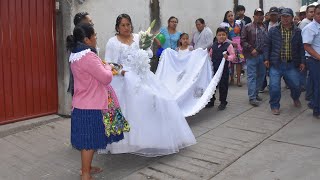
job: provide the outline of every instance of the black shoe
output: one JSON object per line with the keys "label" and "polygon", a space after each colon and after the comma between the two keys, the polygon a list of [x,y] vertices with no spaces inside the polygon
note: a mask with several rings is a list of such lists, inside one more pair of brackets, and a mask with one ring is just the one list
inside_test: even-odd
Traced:
{"label": "black shoe", "polygon": [[227,102],[226,103],[222,103],[218,106],[218,110],[224,110],[226,108]]}
{"label": "black shoe", "polygon": [[212,103],[213,102],[209,102],[205,107],[207,108],[211,108],[214,107],[214,102]]}
{"label": "black shoe", "polygon": [[314,108],[312,103],[310,102],[307,104],[308,108],[313,109]]}
{"label": "black shoe", "polygon": [[313,113],[313,117],[317,119],[320,119],[320,113]]}

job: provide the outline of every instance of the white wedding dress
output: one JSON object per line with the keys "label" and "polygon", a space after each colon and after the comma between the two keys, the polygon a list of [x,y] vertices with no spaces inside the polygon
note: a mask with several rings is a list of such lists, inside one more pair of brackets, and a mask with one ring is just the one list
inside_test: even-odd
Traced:
{"label": "white wedding dress", "polygon": [[108,145],[106,149],[98,151],[100,153],[106,153],[111,152],[112,154],[123,153],[131,153],[139,155],[151,157],[165,155],[175,153],[180,149],[195,144],[196,140],[183,114],[179,108],[175,100],[169,91],[156,77],[149,69],[150,65],[148,64],[149,58],[153,54],[149,49],[148,53],[139,49],[139,36],[134,33],[134,41],[130,46],[122,43],[115,37],[110,38],[106,46],[106,51],[105,60],[108,62],[118,63],[123,65],[123,69],[127,71],[124,77],[120,75],[114,77],[111,84],[117,94],[122,112],[129,123],[131,128],[129,133],[124,133],[125,138],[122,141]]}

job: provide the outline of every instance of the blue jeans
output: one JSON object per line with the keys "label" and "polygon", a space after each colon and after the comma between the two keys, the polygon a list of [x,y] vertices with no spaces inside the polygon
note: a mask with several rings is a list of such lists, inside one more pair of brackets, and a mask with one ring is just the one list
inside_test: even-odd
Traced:
{"label": "blue jeans", "polygon": [[299,71],[300,77],[300,88],[306,88],[306,82],[307,74],[307,70],[306,69],[304,70],[300,72]]}
{"label": "blue jeans", "polygon": [[270,101],[269,101],[271,109],[279,109],[280,107],[281,91],[281,78],[284,77],[289,88],[290,88],[291,94],[291,98],[294,100],[299,100],[300,95],[301,93],[300,84],[299,79],[300,81],[300,76],[299,71],[294,65],[294,63],[289,63],[283,62],[277,66],[271,65],[269,72],[269,76],[270,80],[269,87]]}
{"label": "blue jeans", "polygon": [[313,114],[316,115],[320,115],[320,61],[312,58],[308,58],[309,63],[310,77],[313,83],[313,95],[312,99],[313,107]]}
{"label": "blue jeans", "polygon": [[248,58],[246,59],[247,67],[247,80],[248,92],[249,100],[255,100],[258,95],[259,90],[262,88],[263,83],[266,72],[266,68],[263,61],[263,55],[257,55],[259,56]]}

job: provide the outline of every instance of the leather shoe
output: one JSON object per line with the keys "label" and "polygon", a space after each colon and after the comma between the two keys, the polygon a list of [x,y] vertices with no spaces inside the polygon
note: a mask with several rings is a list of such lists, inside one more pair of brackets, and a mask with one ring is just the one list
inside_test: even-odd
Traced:
{"label": "leather shoe", "polygon": [[255,99],[251,100],[249,102],[252,106],[256,107],[259,106],[259,102]]}
{"label": "leather shoe", "polygon": [[256,99],[258,101],[262,101],[263,99],[259,96],[257,96]]}
{"label": "leather shoe", "polygon": [[280,115],[280,113],[279,109],[272,109],[272,114],[275,115]]}
{"label": "leather shoe", "polygon": [[218,106],[218,110],[224,110],[226,107],[227,103],[222,103]]}
{"label": "leather shoe", "polygon": [[301,103],[300,100],[294,100],[294,106],[297,107],[301,107]]}

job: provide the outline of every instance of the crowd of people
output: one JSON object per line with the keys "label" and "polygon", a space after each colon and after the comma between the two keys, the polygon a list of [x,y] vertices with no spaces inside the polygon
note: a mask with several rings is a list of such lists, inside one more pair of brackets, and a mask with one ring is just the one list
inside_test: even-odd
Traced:
{"label": "crowd of people", "polygon": [[[105,61],[98,57],[96,47],[96,32],[91,18],[88,13],[78,13],[74,18],[75,27],[72,35],[67,37],[67,48],[71,52],[69,60],[72,73],[69,89],[73,96],[72,104],[71,129],[71,142],[73,147],[81,151],[82,167],[80,173],[82,179],[92,179],[91,174],[101,172],[102,169],[91,165],[94,153],[97,149],[100,153],[131,153],[146,156],[158,156],[176,153],[182,148],[195,144],[196,140],[184,116],[180,111],[177,103],[165,86],[163,82],[158,81],[152,72],[134,71],[138,68],[134,64],[137,58],[150,58],[154,55],[150,48],[142,51],[139,45],[139,35],[133,32],[132,20],[128,14],[122,14],[117,17],[115,24],[116,35],[110,38],[106,44]],[[259,95],[268,87],[270,98],[269,102],[272,115],[280,115],[281,84],[282,78],[290,91],[294,107],[301,107],[300,96],[305,90],[309,108],[313,109],[313,117],[320,119],[320,24],[320,5],[312,4],[307,6],[303,6],[295,16],[292,9],[283,7],[272,7],[266,14],[260,7],[254,10],[253,20],[245,15],[246,8],[240,5],[236,8],[236,12],[227,11],[214,35],[211,29],[207,27],[204,19],[200,18],[196,19],[195,24],[197,31],[191,35],[177,31],[178,19],[173,16],[168,19],[168,25],[161,28],[159,32],[165,37],[165,41],[154,39],[159,49],[173,49],[182,54],[201,48],[207,51],[213,66],[213,75],[217,72],[222,60],[226,60],[218,87],[220,104],[217,109],[224,110],[227,106],[228,86],[234,84],[241,87],[241,76],[246,68],[248,95],[248,103],[255,107],[260,105],[262,99]],[[206,107],[210,108],[214,106],[215,96],[213,96]]]}

